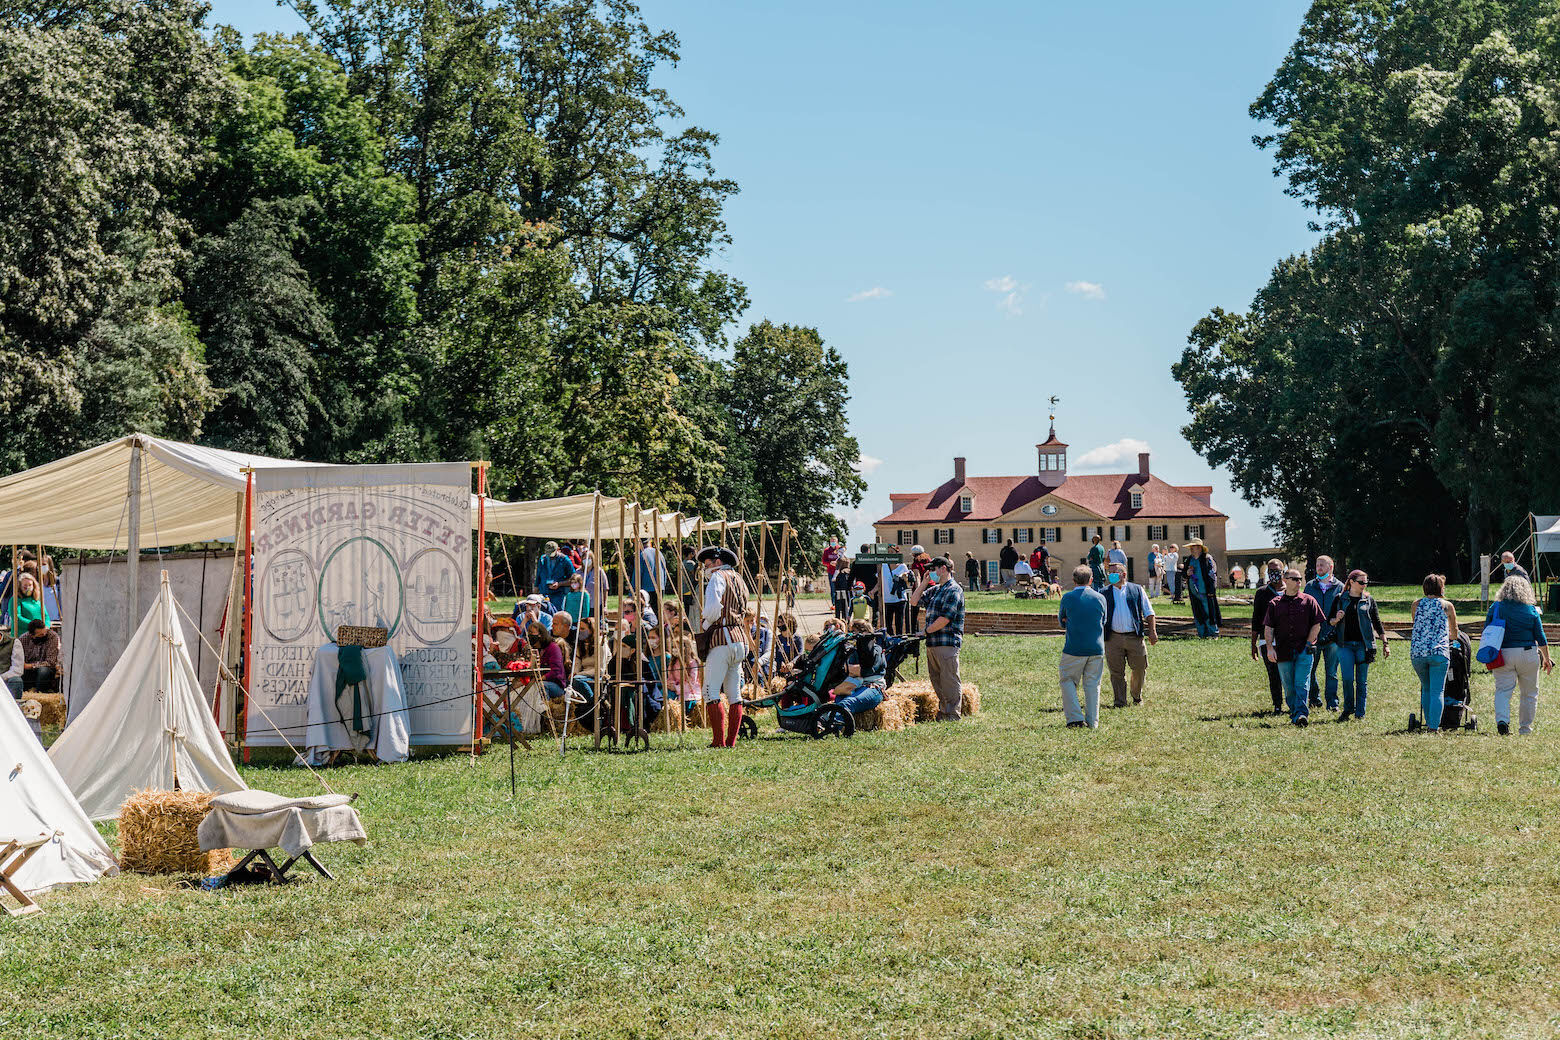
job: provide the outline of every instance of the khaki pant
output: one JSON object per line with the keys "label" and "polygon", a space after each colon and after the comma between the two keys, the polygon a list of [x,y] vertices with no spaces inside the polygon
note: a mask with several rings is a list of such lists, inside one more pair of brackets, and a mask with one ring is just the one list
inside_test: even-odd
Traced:
{"label": "khaki pant", "polygon": [[1536,715],[1541,665],[1541,657],[1538,648],[1514,648],[1502,650],[1503,666],[1492,671],[1495,682],[1494,706],[1497,722],[1511,723],[1511,695],[1520,688],[1519,734],[1530,734],[1536,727]]}
{"label": "khaki pant", "polygon": [[[1061,653],[1059,661],[1059,683],[1063,701],[1064,715],[1068,723],[1082,722],[1089,728],[1098,728],[1100,682],[1103,662],[1101,656],[1077,656]],[[1083,702],[1079,703],[1079,686],[1083,687]]]}
{"label": "khaki pant", "polygon": [[939,720],[957,721],[961,718],[962,688],[959,670],[959,648],[955,646],[927,646],[928,676],[939,700]]}
{"label": "khaki pant", "polygon": [[1126,673],[1129,664],[1131,669],[1130,694],[1132,703],[1141,703],[1143,686],[1148,662],[1144,637],[1129,633],[1119,633],[1106,631],[1105,637],[1105,661],[1109,671],[1114,698],[1113,703],[1115,707],[1127,707],[1129,685]]}

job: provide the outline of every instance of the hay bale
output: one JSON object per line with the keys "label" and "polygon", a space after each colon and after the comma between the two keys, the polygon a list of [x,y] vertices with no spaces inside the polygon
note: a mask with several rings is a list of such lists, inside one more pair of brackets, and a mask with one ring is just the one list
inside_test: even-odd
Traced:
{"label": "hay bale", "polygon": [[980,691],[977,684],[963,682],[961,690],[961,715],[971,715],[980,713]]}
{"label": "hay bale", "polygon": [[124,870],[152,874],[198,874],[205,876],[226,872],[234,863],[230,850],[201,851],[196,832],[214,794],[208,792],[143,790],[133,794],[121,807],[119,821],[120,865]]}
{"label": "hay bale", "polygon": [[41,710],[39,721],[42,726],[54,726],[63,728],[67,720],[67,710],[64,695],[56,693],[43,693],[33,692],[26,695],[26,699],[38,702]]}
{"label": "hay bale", "polygon": [[675,697],[667,699],[663,710],[656,718],[650,728],[652,732],[665,733],[678,733],[683,717],[683,708]]}
{"label": "hay bale", "polygon": [[905,703],[902,698],[886,695],[879,705],[865,712],[855,713],[856,729],[864,731],[899,731],[906,727],[904,711]]}
{"label": "hay bale", "polygon": [[566,698],[561,697],[555,699],[546,697],[547,711],[551,722],[544,732],[550,736],[556,735],[562,725],[566,709],[569,716],[568,737],[590,736],[594,732],[577,721],[575,714],[582,706],[577,704],[566,704]]}
{"label": "hay bale", "polygon": [[919,722],[935,721],[939,711],[939,703],[936,693],[929,680],[914,680],[898,682],[892,690],[899,696],[914,704],[914,721]]}

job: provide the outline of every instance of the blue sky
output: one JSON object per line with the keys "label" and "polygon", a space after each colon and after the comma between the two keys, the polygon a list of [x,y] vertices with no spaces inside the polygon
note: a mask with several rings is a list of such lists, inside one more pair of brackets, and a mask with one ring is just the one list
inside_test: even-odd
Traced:
{"label": "blue sky", "polygon": [[[1213,306],[1244,310],[1278,258],[1311,246],[1305,213],[1271,175],[1271,160],[1249,142],[1260,127],[1246,114],[1293,39],[1309,0],[1193,0],[1180,4],[1128,0],[1090,5],[1035,0],[968,7],[931,2],[641,0],[648,21],[680,35],[683,61],[661,80],[696,123],[720,134],[716,169],[742,187],[726,211],[733,242],[719,262],[747,284],[753,304],[740,326],[763,318],[815,326],[852,366],[852,429],[861,444],[869,493],[851,519],[851,544],[869,539],[871,521],[887,513],[889,491],[923,491],[951,477],[953,455],[968,456],[971,476],[1031,473],[1047,426],[1046,397],[1059,396],[1057,434],[1070,443],[1073,470],[1091,453],[1097,472],[1126,470],[1146,442],[1155,474],[1175,483],[1213,483],[1215,505],[1232,515],[1231,546],[1268,545],[1259,517],[1183,440],[1186,402],[1169,372],[1191,326]],[[297,17],[267,0],[212,0],[213,20],[250,32],[297,30]]]}

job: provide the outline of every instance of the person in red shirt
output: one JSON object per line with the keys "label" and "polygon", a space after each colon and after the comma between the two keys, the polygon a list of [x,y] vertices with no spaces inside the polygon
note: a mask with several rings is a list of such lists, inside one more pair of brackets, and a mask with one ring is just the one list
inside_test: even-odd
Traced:
{"label": "person in red shirt", "polygon": [[821,561],[831,582],[835,574],[841,552],[837,537],[831,537],[828,545],[822,552]]}

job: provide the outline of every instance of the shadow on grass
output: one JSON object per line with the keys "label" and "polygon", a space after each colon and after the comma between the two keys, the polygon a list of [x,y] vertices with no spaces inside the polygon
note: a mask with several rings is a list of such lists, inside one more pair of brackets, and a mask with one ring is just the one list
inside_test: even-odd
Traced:
{"label": "shadow on grass", "polygon": [[1199,716],[1197,722],[1226,722],[1255,719],[1277,720],[1282,718],[1287,723],[1287,716],[1270,709],[1257,709],[1249,711],[1229,713],[1222,715],[1211,715]]}

